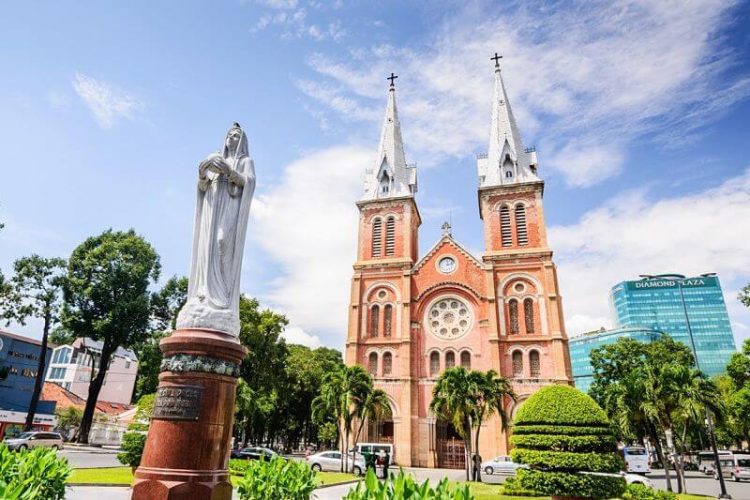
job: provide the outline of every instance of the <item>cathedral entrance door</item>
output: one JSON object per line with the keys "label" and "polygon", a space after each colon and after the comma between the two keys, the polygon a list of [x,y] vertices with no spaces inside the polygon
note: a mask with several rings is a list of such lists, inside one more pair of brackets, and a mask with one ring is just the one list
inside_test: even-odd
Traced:
{"label": "cathedral entrance door", "polygon": [[372,421],[368,422],[368,430],[367,434],[369,442],[376,443],[388,443],[393,444],[394,440],[394,424],[392,420],[384,420],[380,421]]}
{"label": "cathedral entrance door", "polygon": [[444,421],[437,421],[437,447],[438,468],[464,469],[466,465],[466,454],[464,441],[456,431],[452,424]]}

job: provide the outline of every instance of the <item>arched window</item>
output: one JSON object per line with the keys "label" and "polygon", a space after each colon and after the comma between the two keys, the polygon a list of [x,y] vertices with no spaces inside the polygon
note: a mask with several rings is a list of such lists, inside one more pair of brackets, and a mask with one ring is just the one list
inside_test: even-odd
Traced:
{"label": "arched window", "polygon": [[531,334],[535,333],[534,318],[534,304],[532,298],[526,298],[523,303],[524,307],[525,328],[527,334]]}
{"label": "arched window", "polygon": [[392,372],[392,355],[389,351],[383,354],[382,365],[382,372],[383,376],[390,375]]}
{"label": "arched window", "polygon": [[508,305],[509,312],[510,332],[512,334],[518,334],[519,332],[518,302],[516,299],[510,299]]}
{"label": "arched window", "polygon": [[511,224],[509,206],[502,206],[500,210],[501,236],[501,243],[503,247],[508,247],[512,245]]}
{"label": "arched window", "polygon": [[380,308],[378,305],[374,305],[370,310],[370,337],[377,337],[379,333],[379,322]]}
{"label": "arched window", "polygon": [[526,223],[526,217],[525,208],[523,204],[518,204],[515,208],[515,214],[516,230],[517,242],[519,246],[523,246],[528,245],[528,235]]}
{"label": "arched window", "polygon": [[377,374],[378,355],[377,354],[373,352],[374,353],[370,353],[368,360],[368,371],[371,376],[376,376]]}
{"label": "arched window", "polygon": [[384,337],[390,337],[392,332],[392,315],[393,309],[392,305],[388,304],[384,306]]}
{"label": "arched window", "polygon": [[430,356],[430,375],[433,376],[437,375],[440,370],[440,363],[439,354],[436,352],[432,352]]}
{"label": "arched window", "polygon": [[513,176],[513,172],[510,170],[506,170],[505,175],[506,178],[512,178]]}
{"label": "arched window", "polygon": [[395,251],[395,217],[389,216],[386,221],[386,231],[385,254],[387,256],[393,256]]}
{"label": "arched window", "polygon": [[521,351],[515,351],[512,355],[512,368],[514,377],[523,377],[523,356]]}
{"label": "arched window", "polygon": [[382,233],[382,221],[379,217],[373,220],[372,229],[372,257],[381,257]]}
{"label": "arched window", "polygon": [[469,351],[463,351],[461,354],[461,366],[466,369],[469,370],[471,369],[471,355]]}
{"label": "arched window", "polygon": [[531,377],[535,378],[540,376],[540,362],[539,351],[533,350],[529,353],[530,375]]}
{"label": "arched window", "polygon": [[455,365],[455,353],[451,351],[448,351],[445,356],[445,366],[446,370],[454,367]]}

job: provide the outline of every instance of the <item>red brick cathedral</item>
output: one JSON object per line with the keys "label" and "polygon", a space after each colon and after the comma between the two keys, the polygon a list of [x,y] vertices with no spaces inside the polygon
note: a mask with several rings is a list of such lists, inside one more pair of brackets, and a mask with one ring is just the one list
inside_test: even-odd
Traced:
{"label": "red brick cathedral", "polygon": [[[385,390],[391,399],[392,419],[369,423],[363,442],[393,442],[396,462],[403,466],[463,467],[464,447],[451,425],[434,417],[429,409],[434,382],[443,371],[457,365],[485,371],[491,369],[512,380],[520,402],[542,386],[556,383],[571,384],[571,370],[555,264],[547,240],[542,200],[544,183],[538,175],[536,152],[522,144],[496,59],[491,129],[487,154],[477,157],[479,214],[484,226],[485,252],[477,258],[451,237],[450,225],[443,225],[443,236],[421,257],[418,250],[418,229],[422,221],[415,196],[417,189],[416,168],[406,164],[393,82],[389,89],[387,107],[376,162],[366,172],[365,193],[357,205],[359,209],[358,250],[352,282],[345,362],[364,366],[374,378],[376,386]],[[508,452],[507,438],[496,417],[482,427],[480,453],[485,459]]]}

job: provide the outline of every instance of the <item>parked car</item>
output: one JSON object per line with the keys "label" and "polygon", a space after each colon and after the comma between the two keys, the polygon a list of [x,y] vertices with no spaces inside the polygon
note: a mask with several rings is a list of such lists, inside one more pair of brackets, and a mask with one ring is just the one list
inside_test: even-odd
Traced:
{"label": "parked car", "polygon": [[[721,469],[723,477],[730,478],[736,482],[738,482],[744,479],[750,480],[750,454],[733,454],[731,455],[721,455],[720,458]],[[718,475],[714,469],[713,475],[714,479],[719,480]]]}
{"label": "parked car", "polygon": [[20,450],[41,447],[46,447],[58,450],[63,448],[63,437],[58,433],[52,432],[31,431],[33,432],[25,432],[14,438],[6,438],[3,442],[12,450]]}
{"label": "parked car", "polygon": [[498,456],[493,459],[486,461],[481,464],[481,468],[485,474],[491,475],[497,473],[501,473],[512,474],[519,468],[527,466],[513,462],[509,456]]}
{"label": "parked car", "polygon": [[[704,451],[698,453],[698,467],[700,471],[707,475],[712,475],[716,476],[715,469],[715,456],[713,451]],[[728,450],[718,450],[719,458],[721,462],[731,459],[732,452]]]}
{"label": "parked car", "polygon": [[[310,466],[314,471],[340,471],[342,455],[340,451],[325,451],[309,455],[305,459]],[[353,457],[350,453],[349,458],[350,465],[354,465],[350,469],[357,475],[361,475],[366,468],[363,458],[359,455],[357,455],[357,459],[352,463]]]}
{"label": "parked car", "polygon": [[239,450],[232,450],[230,454],[230,458],[253,460],[258,460],[262,457],[267,460],[271,460],[279,454],[269,448],[259,447],[247,447]]}

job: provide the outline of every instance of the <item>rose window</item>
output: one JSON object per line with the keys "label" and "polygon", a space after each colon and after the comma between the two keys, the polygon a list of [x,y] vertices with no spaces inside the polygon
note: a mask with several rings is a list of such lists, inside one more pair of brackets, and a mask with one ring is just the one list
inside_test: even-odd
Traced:
{"label": "rose window", "polygon": [[427,315],[427,323],[432,334],[440,338],[447,340],[457,338],[463,335],[470,329],[472,321],[472,316],[470,308],[462,300],[455,298],[440,299],[432,305]]}

